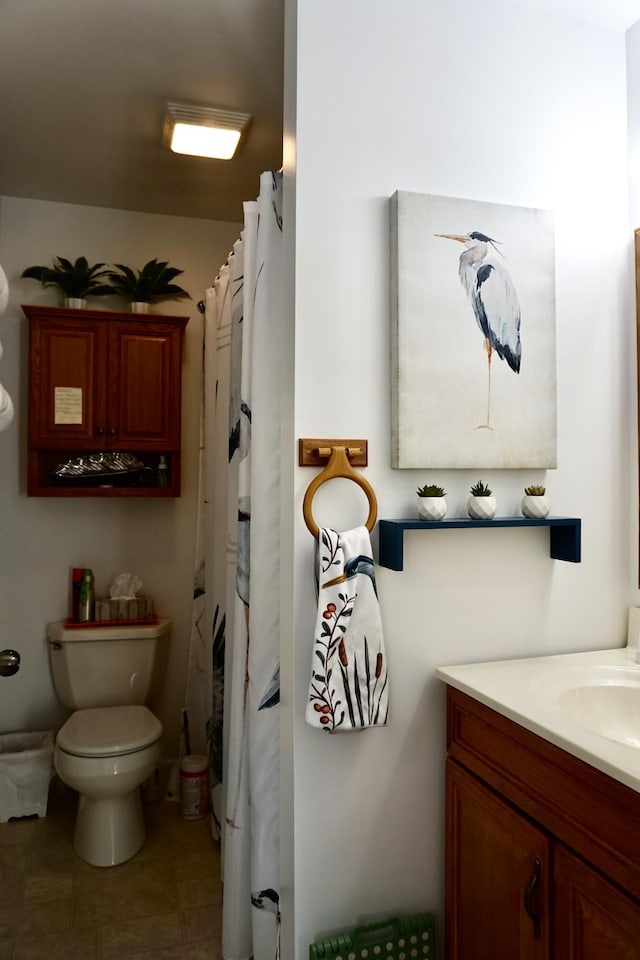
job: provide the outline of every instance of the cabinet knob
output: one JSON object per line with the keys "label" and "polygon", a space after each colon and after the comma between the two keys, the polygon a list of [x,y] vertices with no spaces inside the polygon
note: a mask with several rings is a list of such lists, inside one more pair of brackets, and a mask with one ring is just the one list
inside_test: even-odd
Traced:
{"label": "cabinet knob", "polygon": [[97,435],[101,436],[104,435],[105,431],[104,427],[100,426],[101,427],[97,427],[96,431]]}
{"label": "cabinet knob", "polygon": [[115,436],[117,431],[116,432],[116,428],[113,426],[111,426],[108,431],[109,436]]}

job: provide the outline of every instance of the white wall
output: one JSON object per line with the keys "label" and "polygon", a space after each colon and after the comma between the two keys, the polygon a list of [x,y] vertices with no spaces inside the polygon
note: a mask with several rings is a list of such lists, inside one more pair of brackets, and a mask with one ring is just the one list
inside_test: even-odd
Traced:
{"label": "white wall", "polygon": [[[631,236],[640,226],[640,20],[626,34],[627,94],[627,122],[629,165],[629,204]],[[632,489],[630,516],[631,539],[630,550],[630,562],[634,570],[631,601],[635,605],[640,605],[640,592],[638,588],[638,548],[639,540],[638,517],[638,459],[633,456],[629,479]],[[630,384],[631,412],[628,434],[628,446],[634,453],[638,448],[638,415],[637,396],[638,356],[636,338],[630,344],[627,360],[622,370],[623,381]],[[628,252],[628,270],[635,276],[635,248],[631,243]],[[629,290],[631,313],[634,319],[636,306],[633,290]]]}
{"label": "white wall", "polygon": [[[14,400],[17,415],[9,428],[0,435],[0,648],[16,647],[24,658],[20,672],[10,679],[0,679],[0,731],[51,727],[64,716],[55,703],[44,639],[46,622],[68,616],[70,567],[84,564],[94,569],[97,593],[106,591],[116,573],[127,571],[139,574],[159,613],[174,620],[168,677],[157,713],[166,727],[165,755],[175,755],[180,709],[183,703],[192,601],[201,374],[202,317],[195,308],[241,229],[237,224],[145,214],[5,197],[0,199],[0,261],[10,283],[11,301],[0,321],[0,337],[5,351],[0,366],[0,380]],[[155,256],[185,270],[179,281],[194,299],[154,306],[155,311],[189,315],[184,342],[183,389],[183,469],[181,498],[172,500],[32,498],[26,497],[27,375],[28,326],[19,304],[48,303],[59,305],[58,292],[19,278],[26,265],[50,263],[55,255],[86,256],[91,261],[123,262],[137,268]],[[121,300],[92,300],[97,308],[126,309]]]}
{"label": "white wall", "polygon": [[[432,909],[442,921],[445,724],[443,687],[433,678],[436,665],[616,646],[624,643],[626,612],[635,581],[635,444],[630,442],[634,399],[630,356],[635,351],[627,222],[624,35],[494,0],[479,5],[468,0],[350,0],[298,0],[297,5],[297,107],[286,119],[287,131],[296,137],[295,180],[296,227],[295,410],[290,464],[297,437],[367,437],[371,446],[367,477],[377,491],[381,517],[413,516],[416,484],[429,479],[428,471],[393,471],[390,466],[390,299],[389,198],[397,189],[549,209],[555,212],[559,469],[532,478],[546,483],[554,514],[583,517],[582,564],[549,560],[547,530],[443,531],[405,536],[405,572],[377,571],[390,671],[391,712],[388,729],[328,737],[304,725],[314,613],[312,542],[301,515],[302,496],[314,473],[292,466],[296,501],[293,509],[295,621],[284,641],[284,659],[294,658],[293,691],[283,689],[283,703],[293,696],[294,799],[282,822],[294,831],[293,875],[285,862],[284,909],[295,915],[295,957],[305,957],[310,941],[370,917]],[[500,515],[516,514],[531,471],[480,471],[498,495]],[[336,489],[314,503],[315,520],[334,526],[355,524],[366,516],[360,501],[343,508],[346,495]],[[463,515],[468,488],[478,471],[438,471],[447,488],[450,514]],[[292,956],[289,925],[284,955]]]}

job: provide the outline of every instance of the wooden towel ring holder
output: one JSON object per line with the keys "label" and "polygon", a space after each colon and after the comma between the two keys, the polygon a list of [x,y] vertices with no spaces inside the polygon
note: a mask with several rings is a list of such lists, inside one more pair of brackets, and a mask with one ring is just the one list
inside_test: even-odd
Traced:
{"label": "wooden towel ring holder", "polygon": [[319,487],[327,481],[336,478],[344,478],[352,481],[361,487],[367,497],[369,505],[369,513],[365,524],[370,533],[376,523],[378,507],[376,498],[373,488],[365,478],[353,469],[348,458],[349,448],[342,446],[334,446],[330,448],[318,448],[318,455],[325,456],[330,455],[327,465],[312,481],[306,491],[303,502],[303,514],[306,525],[313,537],[317,540],[319,533],[319,529],[313,518],[311,507],[313,498]]}

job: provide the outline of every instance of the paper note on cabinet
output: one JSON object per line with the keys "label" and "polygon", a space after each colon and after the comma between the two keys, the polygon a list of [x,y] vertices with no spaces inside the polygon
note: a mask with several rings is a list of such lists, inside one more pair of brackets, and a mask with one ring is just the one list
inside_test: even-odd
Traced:
{"label": "paper note on cabinet", "polygon": [[82,424],[82,388],[78,387],[54,387],[54,424]]}

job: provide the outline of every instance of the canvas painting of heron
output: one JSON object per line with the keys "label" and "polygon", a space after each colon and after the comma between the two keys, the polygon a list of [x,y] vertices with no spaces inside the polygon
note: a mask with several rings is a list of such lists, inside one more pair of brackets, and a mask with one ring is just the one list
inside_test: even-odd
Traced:
{"label": "canvas painting of heron", "polygon": [[555,263],[553,214],[544,210],[398,191],[391,201],[392,259],[392,466],[400,468],[549,468],[557,467],[555,345]]}

